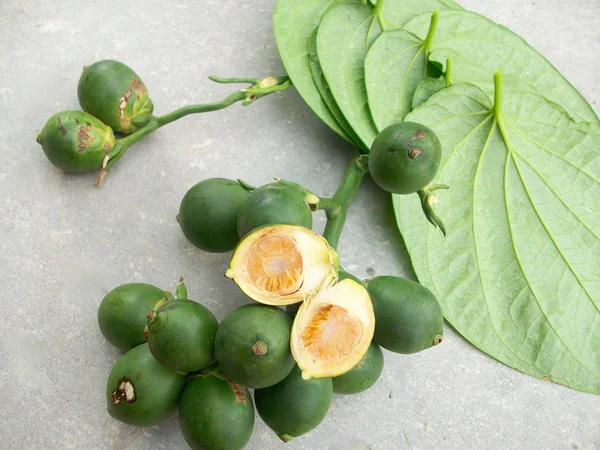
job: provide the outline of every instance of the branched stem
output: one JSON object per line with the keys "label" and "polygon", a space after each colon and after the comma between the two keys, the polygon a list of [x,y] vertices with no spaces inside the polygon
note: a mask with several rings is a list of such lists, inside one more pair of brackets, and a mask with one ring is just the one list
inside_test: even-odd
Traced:
{"label": "branched stem", "polygon": [[339,186],[332,198],[320,198],[316,208],[325,211],[327,218],[327,223],[323,235],[332,247],[337,247],[346,218],[348,209],[355,197],[363,177],[368,171],[368,155],[364,155],[352,158],[347,166]]}
{"label": "branched stem", "polygon": [[284,90],[291,86],[291,82],[287,76],[269,77],[263,79],[247,78],[222,78],[211,76],[210,80],[220,83],[251,83],[250,88],[236,91],[220,101],[211,103],[190,105],[183,107],[162,116],[153,116],[146,125],[128,136],[119,139],[111,152],[107,155],[108,159],[104,163],[99,175],[97,184],[99,188],[106,173],[126,152],[131,146],[163,126],[191,114],[210,112],[226,108],[238,102],[242,102],[242,106],[247,106],[262,97],[278,91]]}

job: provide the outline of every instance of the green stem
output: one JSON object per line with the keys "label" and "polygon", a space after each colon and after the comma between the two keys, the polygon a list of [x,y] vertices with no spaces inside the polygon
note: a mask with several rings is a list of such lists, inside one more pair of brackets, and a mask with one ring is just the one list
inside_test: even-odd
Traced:
{"label": "green stem", "polygon": [[429,59],[433,42],[437,28],[439,20],[439,10],[435,10],[432,14],[430,21],[430,24],[427,36],[423,43],[423,51],[425,60],[424,71],[424,77],[432,76],[432,68]]}
{"label": "green stem", "polygon": [[443,184],[431,184],[419,191],[417,193],[419,197],[423,211],[428,221],[435,227],[440,229],[444,236],[446,236],[446,229],[442,221],[436,213],[435,210],[437,203],[437,199],[435,191],[442,189],[448,189],[449,187]]}
{"label": "green stem", "polygon": [[368,155],[362,155],[352,159],[347,166],[339,186],[332,198],[321,198],[318,203],[317,209],[324,210],[327,218],[327,223],[323,235],[327,240],[330,246],[337,247],[347,215],[347,210],[354,199],[359,188],[362,178],[368,171]]}
{"label": "green stem", "polygon": [[502,106],[503,98],[503,74],[502,70],[500,70],[494,74],[494,89],[495,87],[494,96],[494,115],[497,121],[502,118],[503,110]]}
{"label": "green stem", "polygon": [[384,0],[377,0],[376,5],[375,3],[374,11],[373,13],[375,17],[377,17],[379,23],[382,30],[382,31],[386,31],[388,28],[384,17],[382,12],[384,3]]}
{"label": "green stem", "polygon": [[176,298],[179,299],[188,299],[188,293],[187,288],[184,282],[184,279],[181,277],[178,284],[176,288]]}
{"label": "green stem", "polygon": [[494,117],[509,153],[512,153],[514,148],[511,141],[510,135],[506,126],[503,111],[503,73],[500,69],[494,76],[494,86],[495,90],[494,95],[494,104],[493,111]]}
{"label": "green stem", "polygon": [[165,115],[156,118],[159,127],[163,126],[172,122],[180,119],[190,114],[202,113],[220,110],[228,107],[246,98],[246,93],[242,91],[239,91],[232,94],[220,101],[211,103],[191,105],[185,106]]}
{"label": "green stem", "polygon": [[222,78],[211,76],[211,80],[222,83],[247,82],[253,83],[250,88],[237,91],[218,102],[185,106],[162,116],[153,116],[146,125],[130,135],[118,140],[114,149],[108,154],[109,158],[100,173],[97,185],[100,185],[107,170],[116,164],[131,146],[163,126],[191,114],[210,112],[226,108],[240,101],[245,106],[266,95],[286,89],[292,84],[287,76],[269,77],[262,80],[251,78]]}
{"label": "green stem", "polygon": [[453,61],[452,57],[448,56],[446,62],[446,70],[444,75],[446,82],[446,87],[448,87],[453,85],[452,75]]}
{"label": "green stem", "polygon": [[208,77],[211,81],[213,81],[219,83],[226,84],[243,83],[256,84],[260,83],[261,80],[256,78],[225,78],[212,75]]}
{"label": "green stem", "polygon": [[439,20],[439,11],[437,8],[433,13],[430,21],[430,25],[427,36],[424,42],[424,47],[427,54],[428,55],[431,48]]}
{"label": "green stem", "polygon": [[243,188],[248,191],[253,191],[257,189],[256,187],[249,184],[240,179],[237,179],[237,181],[240,185]]}

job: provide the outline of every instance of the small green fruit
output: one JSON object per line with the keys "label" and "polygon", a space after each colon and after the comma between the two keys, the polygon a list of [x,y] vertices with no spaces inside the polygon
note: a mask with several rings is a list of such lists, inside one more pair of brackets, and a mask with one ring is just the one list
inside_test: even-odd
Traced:
{"label": "small green fruit", "polygon": [[237,228],[240,239],[246,236],[249,232],[265,225],[282,224],[300,225],[308,229],[312,229],[312,212],[309,206],[309,202],[318,202],[317,198],[308,194],[296,183],[282,181],[277,181],[254,190],[242,206],[237,221]]}
{"label": "small green fruit", "polygon": [[51,163],[66,172],[87,172],[101,169],[105,157],[115,146],[115,139],[112,129],[93,116],[82,111],[63,111],[52,116],[47,122],[37,138],[37,142],[41,145],[44,152]]}
{"label": "small green fruit", "polygon": [[350,279],[363,286],[365,286],[365,283],[359,279],[359,278],[340,267],[338,273],[338,281],[342,281],[346,279]]}
{"label": "small green fruit", "polygon": [[146,88],[140,77],[130,68],[121,62],[111,60],[102,60],[84,68],[78,84],[78,99],[83,110],[91,114],[110,126],[116,133],[129,134],[142,127],[152,118],[153,105]]}
{"label": "small green fruit", "polygon": [[416,282],[407,279],[389,276],[382,276],[371,279],[366,287],[372,299],[375,316],[375,328],[374,341],[381,346],[396,353],[409,354],[416,353],[441,343],[443,338],[443,316],[441,308],[436,298],[427,288]]}
{"label": "small green fruit", "polygon": [[285,442],[302,435],[317,427],[325,417],[330,406],[333,390],[331,378],[325,378],[304,380],[300,369],[296,366],[287,377],[279,383],[267,388],[254,390],[257,411],[265,423]]}
{"label": "small green fruit", "polygon": [[225,252],[233,250],[240,240],[237,230],[237,219],[242,205],[251,194],[236,181],[222,178],[211,178],[203,181],[195,185],[187,191],[181,202],[178,217],[179,224],[185,236],[194,246],[209,252]]}
{"label": "small green fruit", "polygon": [[107,409],[110,415],[121,422],[138,426],[153,426],[165,420],[176,411],[181,393],[184,387],[186,377],[169,370],[161,365],[152,355],[146,343],[136,347],[129,351],[118,360],[109,374],[106,391]]}
{"label": "small green fruit", "polygon": [[363,359],[353,368],[348,372],[332,379],[333,383],[333,392],[339,394],[356,394],[365,391],[374,385],[379,378],[382,372],[384,364],[384,359],[382,350],[378,345],[372,342]]}
{"label": "small green fruit", "polygon": [[215,340],[215,352],[217,361],[222,371],[235,382],[250,388],[263,388],[274,385],[284,379],[294,367],[295,363],[290,348],[290,337],[292,322],[285,312],[276,307],[256,304],[250,304],[238,308],[225,317],[218,329]]}
{"label": "small green fruit", "polygon": [[181,373],[188,373],[205,368],[215,362],[214,343],[218,323],[215,317],[208,309],[196,302],[184,299],[177,299],[164,305],[152,313],[148,323],[148,341],[151,352],[160,363],[171,370]]}
{"label": "small green fruit", "polygon": [[437,173],[441,161],[442,149],[441,144],[435,133],[425,125],[409,122],[400,122],[389,126],[379,133],[372,145],[369,155],[369,170],[374,181],[383,189],[391,193],[400,194],[412,194],[426,187],[434,178]]}
{"label": "small green fruit", "polygon": [[193,449],[232,450],[242,449],[250,439],[253,431],[255,415],[252,399],[248,390],[218,374],[212,375],[196,375],[188,381],[181,398],[179,413],[179,421],[182,432],[187,443]]}
{"label": "small green fruit", "polygon": [[154,308],[157,302],[165,297],[164,291],[152,285],[140,283],[132,283],[119,286],[108,293],[101,302],[98,312],[98,321],[101,332],[110,343],[122,351],[126,351],[146,341],[146,334],[144,330],[147,323],[147,316]]}

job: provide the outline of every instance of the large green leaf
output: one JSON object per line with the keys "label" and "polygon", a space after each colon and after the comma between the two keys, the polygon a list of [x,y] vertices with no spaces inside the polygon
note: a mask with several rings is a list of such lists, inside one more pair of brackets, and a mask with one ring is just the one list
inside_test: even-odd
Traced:
{"label": "large green leaf", "polygon": [[358,3],[343,3],[330,8],[321,21],[317,37],[317,50],[323,73],[337,103],[350,125],[361,140],[364,146],[368,148],[378,133],[370,115],[364,83],[364,59],[368,48],[381,31],[380,26],[373,13],[372,7]]}
{"label": "large green leaf", "polygon": [[315,29],[309,39],[308,51],[309,55],[309,66],[315,85],[319,92],[321,97],[334,117],[336,121],[355,145],[360,148],[363,152],[368,150],[362,144],[362,142],[348,123],[336,102],[325,79],[317,54],[316,42],[318,29]]}
{"label": "large green leaf", "polygon": [[[579,92],[541,55],[520,37],[504,27],[474,12],[440,10],[439,22],[431,48],[430,60],[443,66],[449,56],[453,58],[453,83],[473,83],[489,94],[493,92],[493,75],[500,67],[505,69],[505,90],[526,91],[537,93],[561,105],[575,118],[590,121],[598,121],[596,114]],[[428,32],[430,17],[424,13],[405,24],[404,29],[424,39]]]}
{"label": "large green leaf", "polygon": [[324,15],[319,28],[317,39],[317,52],[326,80],[339,107],[350,125],[362,141],[365,147],[369,148],[377,133],[369,108],[366,91],[364,62],[369,47],[381,33],[383,24],[388,30],[399,29],[412,19],[420,14],[438,9],[453,8],[461,8],[455,3],[448,0],[386,0],[379,9],[361,3],[348,1],[331,7]]}
{"label": "large green leaf", "polygon": [[437,91],[445,87],[447,83],[444,76],[436,77],[438,72],[429,61],[430,51],[437,27],[440,12],[436,11],[431,16],[431,21],[426,38],[422,39],[405,30],[385,31],[378,37],[369,50],[365,62],[365,81],[370,109],[375,125],[379,131],[394,123],[404,120],[405,116]]}
{"label": "large green leaf", "polygon": [[342,0],[277,0],[273,17],[273,23],[275,38],[279,54],[286,70],[298,92],[313,111],[333,130],[348,141],[352,140],[338,123],[322,98],[315,84],[310,70],[308,46],[311,34],[318,26],[322,16],[329,7]]}
{"label": "large green leaf", "polygon": [[548,99],[529,92],[505,91],[503,105],[498,101],[495,109],[487,93],[468,83],[443,89],[405,118],[432,127],[444,145],[442,164],[436,181],[450,185],[451,189],[440,194],[438,212],[448,227],[447,237],[427,225],[416,196],[394,196],[398,223],[420,282],[432,290],[441,302],[446,319],[467,339],[482,350],[506,364],[531,375],[548,378],[579,390],[600,393],[600,127],[597,122],[577,122],[561,107]]}
{"label": "large green leaf", "polygon": [[381,130],[389,125],[403,120],[406,115],[412,110],[412,100],[417,87],[427,77],[428,55],[424,41],[411,33],[404,30],[395,30],[382,33],[369,50],[365,62],[365,80],[370,110],[377,129]]}

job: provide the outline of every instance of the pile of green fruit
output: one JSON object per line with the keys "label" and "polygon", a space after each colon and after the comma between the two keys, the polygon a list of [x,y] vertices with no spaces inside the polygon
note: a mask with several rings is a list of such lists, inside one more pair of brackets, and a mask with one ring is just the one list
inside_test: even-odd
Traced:
{"label": "pile of green fruit", "polygon": [[[332,244],[338,242],[348,207],[371,163],[365,156],[352,159],[334,198],[321,198],[296,183],[281,180],[256,188],[240,181],[217,178],[204,180],[191,188],[182,199],[177,219],[185,236],[195,246],[209,252],[234,252],[225,272],[253,302],[230,312],[219,325],[213,315],[203,306],[188,299],[186,287],[181,281],[174,296],[150,285],[122,285],[107,295],[100,306],[99,325],[107,340],[127,353],[117,362],[109,376],[106,393],[108,411],[113,417],[126,423],[143,426],[156,424],[170,416],[179,407],[180,426],[191,448],[242,448],[251,437],[254,421],[254,405],[248,389],[253,389],[255,407],[263,420],[284,442],[314,429],[326,416],[333,394],[353,394],[363,392],[375,384],[384,368],[382,348],[409,355],[442,343],[443,317],[438,301],[426,287],[407,279],[383,275],[364,282],[340,268],[338,255]],[[440,151],[435,134],[414,124],[403,124],[391,134],[383,134],[371,152],[384,156],[393,145],[396,170],[412,170],[410,153],[419,148],[427,165]],[[311,231],[313,213],[323,209],[329,218],[323,237]],[[414,181],[413,192],[430,181]],[[397,158],[404,153],[409,159]]]}
{"label": "pile of green fruit", "polygon": [[[147,284],[127,284],[116,288],[105,297],[99,308],[98,321],[102,333],[113,345],[126,352],[117,362],[109,374],[106,391],[107,408],[111,416],[127,424],[149,426],[162,422],[178,410],[181,430],[190,447],[199,449],[242,448],[250,439],[254,424],[254,403],[261,418],[285,442],[302,435],[319,425],[328,412],[333,394],[356,394],[369,389],[380,377],[384,362],[381,347],[397,353],[415,353],[442,343],[443,317],[438,301],[426,288],[410,280],[388,276],[379,277],[363,282],[340,268],[337,253],[324,238],[310,230],[312,210],[323,200],[294,183],[281,181],[258,188],[227,179],[208,179],[192,187],[182,200],[178,219],[183,232],[194,245],[209,251],[234,251],[226,273],[254,302],[230,312],[219,325],[210,310],[188,298],[186,286],[181,279],[175,294]],[[248,389],[254,389],[254,401]]]}

